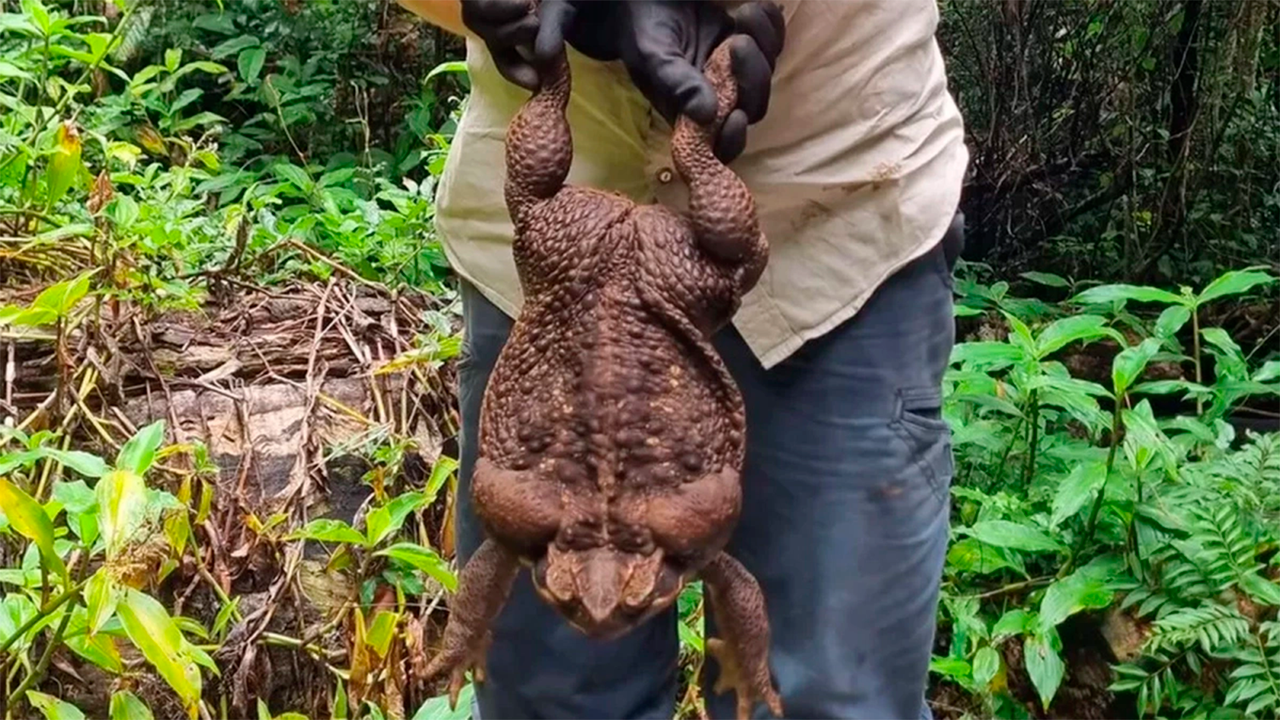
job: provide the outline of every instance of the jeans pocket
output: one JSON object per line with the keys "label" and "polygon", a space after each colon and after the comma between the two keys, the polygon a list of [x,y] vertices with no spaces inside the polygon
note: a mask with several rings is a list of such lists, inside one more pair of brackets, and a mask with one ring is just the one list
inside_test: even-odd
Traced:
{"label": "jeans pocket", "polygon": [[936,499],[944,504],[948,499],[952,476],[954,471],[950,427],[942,416],[942,391],[937,385],[901,388],[897,393],[894,418],[891,424],[894,431],[907,446],[917,469],[929,485]]}

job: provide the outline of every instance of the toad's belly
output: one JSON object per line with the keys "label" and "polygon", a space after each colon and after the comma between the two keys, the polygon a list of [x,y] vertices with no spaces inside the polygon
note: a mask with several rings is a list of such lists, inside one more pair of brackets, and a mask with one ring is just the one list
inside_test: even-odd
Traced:
{"label": "toad's belly", "polygon": [[677,328],[628,294],[605,291],[589,300],[570,318],[544,316],[536,298],[527,304],[491,376],[481,420],[480,455],[500,468],[530,470],[562,485],[606,491],[628,487],[673,487],[741,462],[743,423],[740,395],[704,339]]}

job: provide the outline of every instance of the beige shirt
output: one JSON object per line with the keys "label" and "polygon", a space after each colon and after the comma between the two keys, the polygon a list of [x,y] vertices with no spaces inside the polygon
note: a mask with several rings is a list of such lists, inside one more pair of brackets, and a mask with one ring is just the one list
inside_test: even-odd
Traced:
{"label": "beige shirt", "polygon": [[[759,284],[746,296],[733,322],[764,367],[772,367],[804,344],[855,315],[885,278],[939,242],[956,211],[968,158],[961,116],[948,90],[943,60],[934,35],[938,20],[937,0],[781,0],[787,27],[786,45],[776,65],[768,116],[749,130],[746,150],[730,165],[754,192],[771,257]],[[452,267],[508,315],[516,316],[523,300],[510,247],[513,232],[503,199],[504,128],[529,94],[500,77],[482,43],[469,38],[467,60],[472,89],[445,166],[438,195],[437,227]],[[640,202],[658,202],[683,209],[686,191],[670,164],[669,127],[632,85],[621,63],[601,63],[570,51],[573,91],[568,112],[575,148],[570,183],[618,191]]]}

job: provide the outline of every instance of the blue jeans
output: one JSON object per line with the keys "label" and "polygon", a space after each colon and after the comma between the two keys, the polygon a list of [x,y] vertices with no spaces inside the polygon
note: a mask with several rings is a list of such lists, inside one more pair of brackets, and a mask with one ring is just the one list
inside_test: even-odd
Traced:
{"label": "blue jeans", "polygon": [[[771,664],[788,717],[798,718],[864,718],[871,720],[930,718],[925,695],[948,532],[952,461],[949,429],[941,417],[941,381],[954,341],[951,271],[963,239],[960,217],[938,246],[888,279],[856,316],[769,370],[763,369],[732,326],[714,340],[745,397],[748,426],[743,513],[728,551],[756,576],[765,594],[772,629]],[[486,720],[514,718],[673,718],[678,680],[676,617],[671,610],[612,643],[592,642],[567,625],[535,592],[523,571],[495,625],[486,682],[477,687],[478,716]],[[471,507],[469,479],[475,462],[478,416],[486,381],[511,327],[512,321],[471,287],[463,285],[465,340],[460,369],[462,432],[457,551],[464,562],[484,539]],[[710,692],[718,668],[710,661],[704,682],[711,717],[733,718],[734,697]],[[707,635],[714,635],[714,617],[708,617]]]}

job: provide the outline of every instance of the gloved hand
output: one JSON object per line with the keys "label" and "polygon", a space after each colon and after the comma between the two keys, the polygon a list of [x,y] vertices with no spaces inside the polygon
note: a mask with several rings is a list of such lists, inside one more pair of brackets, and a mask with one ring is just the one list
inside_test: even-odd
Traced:
{"label": "gloved hand", "polygon": [[539,65],[562,51],[566,40],[584,54],[597,59],[616,59],[615,18],[617,0],[540,0],[536,13],[530,12],[531,0],[461,0],[462,20],[465,26],[485,42],[500,74],[510,82],[532,91],[539,87]]}
{"label": "gloved hand", "polygon": [[700,69],[708,56],[726,38],[733,35],[731,53],[733,70],[739,86],[737,106],[721,126],[714,151],[721,162],[728,162],[739,155],[745,147],[748,126],[762,120],[768,108],[773,70],[785,41],[785,25],[780,7],[769,0],[753,0],[729,13],[710,0],[622,0],[619,10],[618,54],[638,89],[650,100],[656,110],[672,123],[679,113],[705,125],[716,118],[716,95]]}
{"label": "gloved hand", "polygon": [[768,108],[773,70],[785,41],[785,26],[780,8],[769,0],[752,0],[729,13],[711,0],[540,0],[536,14],[530,13],[530,0],[461,0],[463,22],[485,42],[501,75],[509,81],[531,91],[538,87],[538,66],[552,60],[567,43],[586,56],[603,61],[622,60],[636,86],[669,123],[682,113],[702,124],[715,120],[716,104],[714,91],[700,69],[710,54],[726,38],[734,34],[731,51],[734,74],[739,84],[737,105],[722,125],[714,149],[721,162],[729,162],[745,149],[747,127],[763,118]]}

